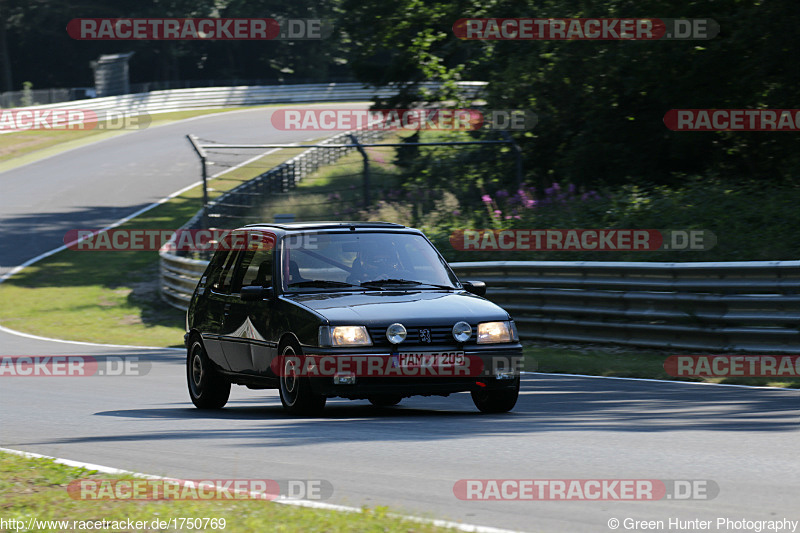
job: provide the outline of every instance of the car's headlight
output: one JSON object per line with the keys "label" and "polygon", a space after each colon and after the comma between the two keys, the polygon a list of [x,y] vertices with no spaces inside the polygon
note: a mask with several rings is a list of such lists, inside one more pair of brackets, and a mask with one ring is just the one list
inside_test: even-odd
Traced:
{"label": "car's headlight", "polygon": [[496,322],[486,322],[478,324],[477,344],[503,343],[514,342],[518,340],[515,326],[513,321],[500,321]]}
{"label": "car's headlight", "polygon": [[334,326],[336,327],[321,326],[319,332],[319,342],[320,346],[371,346],[372,342],[365,326]]}

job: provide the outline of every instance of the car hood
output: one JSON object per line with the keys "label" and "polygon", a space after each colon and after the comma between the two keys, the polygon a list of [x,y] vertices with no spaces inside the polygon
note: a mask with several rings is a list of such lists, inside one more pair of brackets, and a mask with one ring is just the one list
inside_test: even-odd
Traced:
{"label": "car hood", "polygon": [[286,299],[320,314],[335,325],[384,325],[399,321],[406,325],[419,325],[450,324],[462,320],[472,324],[485,321],[508,319],[508,313],[497,305],[485,299],[465,292],[417,291],[370,291],[362,293],[325,293],[286,295]]}

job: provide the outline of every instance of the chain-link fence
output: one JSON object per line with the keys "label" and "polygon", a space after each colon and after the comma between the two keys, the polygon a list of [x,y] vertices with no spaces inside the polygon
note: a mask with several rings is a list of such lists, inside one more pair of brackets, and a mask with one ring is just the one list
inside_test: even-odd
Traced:
{"label": "chain-link fence", "polygon": [[[481,208],[481,190],[483,186],[494,186],[486,176],[504,176],[513,184],[520,180],[518,154],[510,141],[499,138],[479,138],[444,136],[421,143],[417,134],[365,130],[335,136],[242,184],[207,205],[206,223],[209,227],[232,228],[243,224],[276,220],[384,220],[410,225],[432,226],[445,219],[459,216],[461,211]],[[194,144],[204,164],[216,168],[233,168],[254,149],[287,148],[293,145],[230,145],[197,139]],[[202,212],[192,220],[192,227],[204,226]],[[259,159],[246,165],[250,170],[264,164],[265,160]]]}
{"label": "chain-link fence", "polygon": [[90,88],[62,88],[60,89],[30,89],[19,91],[14,91],[4,92],[0,94],[0,107],[4,108],[25,107],[50,104],[95,97],[94,89]]}
{"label": "chain-link fence", "polygon": [[[355,145],[359,143],[375,143],[383,137],[384,132],[376,130],[358,130],[339,134],[329,138],[293,157],[244,182],[207,203],[182,229],[197,229],[205,227],[230,228],[246,223],[250,219],[259,217],[253,214],[268,199],[293,191],[302,179],[314,173],[322,167],[329,166],[356,149]],[[206,165],[213,164],[215,168],[228,168],[217,174],[225,174],[226,170],[245,167],[250,170],[261,164],[261,156],[257,156],[253,162],[236,162],[238,158],[243,157],[254,149],[264,149],[270,146],[236,146],[220,144],[214,145],[205,140],[193,138],[196,148],[200,150],[204,176],[206,172]],[[232,153],[231,148],[241,151]]]}

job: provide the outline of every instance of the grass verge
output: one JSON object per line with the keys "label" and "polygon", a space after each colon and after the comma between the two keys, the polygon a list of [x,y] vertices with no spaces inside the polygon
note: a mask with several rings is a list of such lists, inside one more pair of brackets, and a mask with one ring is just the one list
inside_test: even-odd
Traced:
{"label": "grass verge", "polygon": [[[183,529],[151,527],[153,520],[168,520],[172,518],[225,519],[225,528],[214,529],[207,527],[205,531],[232,531],[238,533],[270,531],[381,532],[445,532],[454,530],[391,516],[386,508],[364,509],[361,514],[306,508],[263,501],[231,500],[177,501],[149,501],[75,500],[68,494],[67,487],[71,481],[83,479],[136,479],[128,476],[113,476],[86,469],[65,466],[48,459],[33,459],[0,452],[0,509],[6,526],[11,519],[25,523],[17,529],[0,525],[2,531],[69,531],[77,529],[71,521],[145,522],[147,527],[135,531],[180,531],[188,529],[185,521]],[[47,521],[69,521],[68,528],[63,524],[41,524],[29,530],[26,526],[32,518]],[[129,531],[124,525],[120,530]]]}

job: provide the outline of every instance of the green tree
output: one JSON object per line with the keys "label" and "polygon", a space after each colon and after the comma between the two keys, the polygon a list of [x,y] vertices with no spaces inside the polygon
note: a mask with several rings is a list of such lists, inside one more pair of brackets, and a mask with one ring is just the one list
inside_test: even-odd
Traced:
{"label": "green tree", "polygon": [[[686,174],[716,174],[728,179],[752,179],[795,182],[800,172],[800,137],[790,133],[689,133],[668,131],[661,119],[671,108],[793,108],[798,100],[798,69],[791,68],[793,51],[800,49],[800,38],[794,27],[800,19],[800,4],[794,0],[736,0],[725,2],[710,0],[513,0],[436,2],[421,0],[399,0],[392,3],[345,0],[344,7],[352,16],[344,25],[354,45],[351,51],[353,69],[362,80],[380,85],[392,81],[412,83],[427,79],[480,79],[488,81],[487,107],[534,109],[541,119],[534,131],[516,135],[523,149],[528,180],[545,186],[556,178],[580,184],[639,182],[676,183]],[[722,26],[719,37],[706,41],[459,41],[450,28],[459,17],[606,17],[713,18]]]}

